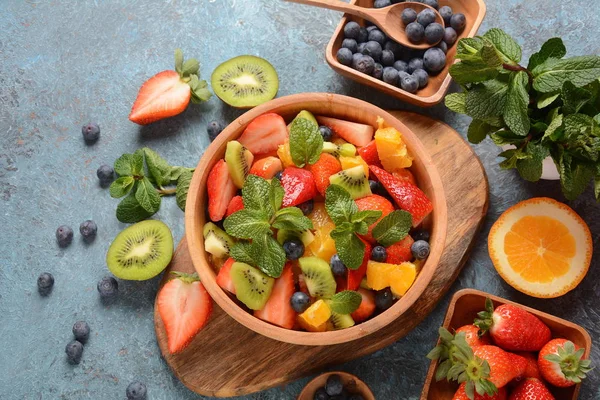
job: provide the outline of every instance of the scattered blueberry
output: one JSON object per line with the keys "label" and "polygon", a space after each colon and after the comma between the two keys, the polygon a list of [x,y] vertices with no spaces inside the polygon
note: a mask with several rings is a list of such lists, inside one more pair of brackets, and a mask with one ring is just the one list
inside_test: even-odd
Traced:
{"label": "scattered blueberry", "polygon": [[344,276],[346,272],[346,267],[339,257],[338,254],[335,254],[331,257],[330,262],[330,266],[333,274],[337,276]]}
{"label": "scattered blueberry", "polygon": [[417,259],[421,259],[419,260],[425,259],[429,256],[430,252],[430,247],[429,243],[423,240],[417,240],[412,244],[411,248],[411,252],[414,258]]}
{"label": "scattered blueberry", "polygon": [[37,280],[38,291],[42,296],[46,296],[52,291],[54,283],[54,278],[52,274],[45,272],[41,274],[40,274]]}
{"label": "scattered blueberry", "polygon": [[85,241],[89,242],[93,240],[96,236],[97,232],[97,227],[96,223],[92,220],[86,220],[80,224],[79,230]]}
{"label": "scattered blueberry", "polygon": [[147,390],[146,385],[138,381],[134,381],[127,386],[126,393],[127,400],[145,400],[147,395]]}
{"label": "scattered blueberry", "polygon": [[401,60],[397,60],[393,65],[394,68],[399,71],[403,71],[406,72],[408,68],[408,64],[405,61]]}
{"label": "scattered blueberry", "polygon": [[438,11],[444,21],[446,26],[450,26],[450,20],[452,16],[453,12],[450,6],[442,6]]}
{"label": "scattered blueberry", "polygon": [[325,388],[327,393],[329,396],[333,396],[340,395],[344,389],[343,384],[343,383],[340,376],[336,374],[334,374],[329,376],[326,382]]}
{"label": "scattered blueberry", "polygon": [[115,178],[115,174],[113,168],[107,165],[101,165],[97,170],[97,176],[100,182],[100,186],[103,187],[107,187],[112,183]]}
{"label": "scattered blueberry", "polygon": [[59,247],[64,248],[70,245],[72,241],[73,237],[73,231],[71,227],[64,225],[60,225],[57,229],[55,234]]}
{"label": "scattered blueberry", "polygon": [[443,41],[441,41],[436,47],[440,49],[446,54],[448,50],[448,45]]}
{"label": "scattered blueberry", "polygon": [[422,3],[434,8],[434,9],[438,10],[439,7],[438,0],[421,0]]}
{"label": "scattered blueberry", "polygon": [[373,248],[371,252],[371,260],[379,262],[385,262],[387,255],[386,249],[382,246],[377,245]]}
{"label": "scattered blueberry", "polygon": [[383,72],[383,68],[384,68],[380,63],[376,63],[375,62],[373,71],[372,76],[377,79],[382,79]]}
{"label": "scattered blueberry", "polygon": [[376,292],[375,298],[375,302],[376,308],[380,310],[380,311],[384,311],[391,307],[393,303],[393,296],[391,291],[388,287],[384,289]]}
{"label": "scattered blueberry", "polygon": [[282,177],[282,171],[277,172],[274,176],[276,178],[281,181]]}
{"label": "scattered blueberry", "polygon": [[382,196],[387,194],[383,186],[380,182],[373,180],[369,180],[369,183],[371,191],[374,194],[382,195]]}
{"label": "scattered blueberry", "polygon": [[407,75],[409,76],[402,77],[400,80],[400,87],[404,90],[410,93],[416,93],[419,87],[418,79],[411,75]]}
{"label": "scattered blueberry", "polygon": [[424,34],[424,26],[417,22],[412,22],[407,25],[405,29],[405,32],[409,40],[414,43],[418,43],[422,41]]}
{"label": "scattered blueberry", "polygon": [[69,363],[75,365],[80,363],[82,357],[83,349],[83,344],[76,340],[74,340],[66,345],[65,351],[67,355],[67,359]]}
{"label": "scattered blueberry", "polygon": [[85,141],[89,143],[97,141],[100,135],[100,128],[98,124],[94,123],[89,123],[82,126],[82,134]]}
{"label": "scattered blueberry", "polygon": [[359,33],[358,37],[356,39],[358,43],[368,42],[368,34],[369,32],[363,27],[361,27]]}
{"label": "scattered blueberry", "polygon": [[407,25],[411,23],[416,21],[417,17],[417,13],[414,9],[410,8],[405,8],[407,9],[404,9],[401,15],[401,19],[404,25]]}
{"label": "scattered blueberry", "polygon": [[[374,59],[370,56],[366,55],[363,55],[358,61],[356,64],[357,65],[356,69],[360,72],[364,73],[368,75],[371,75],[374,69],[374,65],[375,63]],[[375,43],[377,42],[372,42]]]}
{"label": "scattered blueberry", "polygon": [[345,38],[358,39],[360,31],[361,28],[359,24],[353,21],[349,21],[344,27],[344,34]]}
{"label": "scattered blueberry", "polygon": [[419,86],[419,90],[427,86],[429,78],[429,76],[425,70],[421,69],[417,69],[413,71],[412,76],[416,78],[418,82]]}
{"label": "scattered blueberry", "polygon": [[380,61],[382,54],[382,49],[381,44],[375,41],[370,41],[368,42],[367,42],[362,52],[365,55],[372,57],[374,61]]}
{"label": "scattered blueberry", "polygon": [[288,240],[283,243],[283,248],[286,254],[287,260],[296,260],[300,258],[304,253],[304,249],[305,251],[304,245],[302,241],[296,238],[293,238]]}
{"label": "scattered blueberry", "polygon": [[457,33],[454,28],[450,27],[446,27],[444,32],[443,39],[443,40],[447,45],[451,46],[456,42],[457,38]]}
{"label": "scattered blueberry", "polygon": [[89,337],[90,331],[89,325],[84,321],[77,321],[73,326],[72,331],[74,336],[76,340],[82,343],[86,343]]}
{"label": "scattered blueberry", "polygon": [[389,84],[396,86],[398,86],[398,72],[395,68],[391,67],[385,67],[383,71],[383,81]]}
{"label": "scattered blueberry", "polygon": [[423,63],[424,65],[423,59],[419,58],[414,58],[409,61],[406,71],[410,74],[411,74],[417,69],[423,69]]}
{"label": "scattered blueberry", "polygon": [[329,400],[330,398],[330,397],[327,393],[324,387],[318,388],[314,395],[313,400]]}
{"label": "scattered blueberry", "polygon": [[310,304],[310,298],[306,293],[302,292],[295,292],[292,296],[290,300],[291,305],[295,312],[300,313],[304,312],[309,306]]}
{"label": "scattered blueberry", "polygon": [[389,41],[386,41],[383,47],[384,50],[389,50],[393,52],[394,56],[396,59],[400,58],[405,49],[403,46],[391,40],[387,40]]}
{"label": "scattered blueberry", "polygon": [[426,51],[424,55],[423,62],[424,66],[427,71],[432,73],[436,73],[440,71],[445,67],[446,63],[446,56],[442,50],[438,48],[431,48]]}
{"label": "scattered blueberry", "polygon": [[347,48],[343,47],[338,50],[338,51],[336,55],[336,59],[342,64],[347,66],[351,66],[353,58],[353,54],[351,50]]}
{"label": "scattered blueberry", "polygon": [[417,16],[417,22],[423,26],[423,27],[427,27],[431,23],[435,22],[436,16],[435,12],[432,10],[428,8],[421,10]]}
{"label": "scattered blueberry", "polygon": [[358,44],[355,39],[347,38],[348,39],[344,39],[342,43],[342,47],[345,48],[349,49],[352,53],[356,53],[358,50]]}
{"label": "scattered blueberry", "polygon": [[389,50],[383,50],[382,53],[381,59],[381,63],[385,66],[391,66],[393,65],[395,61],[395,57],[393,52]]}
{"label": "scattered blueberry", "polygon": [[374,8],[383,8],[388,6],[391,5],[391,1],[389,0],[375,0],[374,3]]}
{"label": "scattered blueberry", "polygon": [[456,13],[458,14],[453,14],[450,20],[450,25],[457,33],[462,32],[462,31],[466,25],[466,19],[465,15],[461,13]]}
{"label": "scattered blueberry", "polygon": [[428,44],[434,44],[440,42],[444,38],[445,32],[444,27],[440,24],[435,22],[428,25],[425,29],[425,34],[424,32],[425,40]]}
{"label": "scattered blueberry", "polygon": [[118,294],[118,282],[112,277],[104,277],[99,281],[97,285],[97,289],[100,295],[101,300],[104,302],[109,303],[115,300]]}
{"label": "scattered blueberry", "polygon": [[297,207],[302,211],[305,216],[310,214],[313,211],[314,207],[314,201],[315,200],[311,199],[307,201],[298,205]]}
{"label": "scattered blueberry", "polygon": [[430,234],[428,231],[424,230],[420,230],[412,234],[413,239],[416,241],[424,241],[429,242],[430,240]]}
{"label": "scattered blueberry", "polygon": [[371,30],[368,34],[368,41],[375,41],[379,43],[383,46],[386,40],[386,37],[384,33],[377,29],[373,29],[375,30]]}
{"label": "scattered blueberry", "polygon": [[207,126],[207,132],[209,137],[211,141],[214,141],[219,134],[224,130],[225,126],[222,122],[216,120],[210,121]]}

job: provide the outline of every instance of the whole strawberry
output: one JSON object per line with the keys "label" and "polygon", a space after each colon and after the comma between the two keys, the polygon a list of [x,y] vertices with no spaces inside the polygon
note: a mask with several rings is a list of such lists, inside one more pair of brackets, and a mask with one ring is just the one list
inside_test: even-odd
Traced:
{"label": "whole strawberry", "polygon": [[[473,348],[473,353],[475,357],[467,367],[467,373],[476,383],[486,377],[492,384],[498,388],[503,387],[512,380],[522,375],[527,367],[527,360],[522,357],[512,353],[507,352],[496,346],[490,345],[484,345]],[[477,358],[486,361],[489,365],[489,374],[487,377],[480,373],[483,372],[475,367]]]}
{"label": "whole strawberry", "polygon": [[550,392],[541,380],[534,378],[527,378],[514,389],[509,398],[509,400],[555,400],[554,396]]}
{"label": "whole strawberry", "polygon": [[540,320],[532,314],[519,307],[509,304],[504,304],[494,310],[492,301],[488,297],[485,304],[486,310],[478,313],[478,317],[474,323],[483,333],[488,332],[496,345],[507,351],[538,351],[551,339],[551,333],[549,328]]}
{"label": "whole strawberry", "polygon": [[584,349],[565,339],[553,339],[546,344],[540,351],[538,357],[538,366],[541,374],[544,379],[551,384],[558,387],[569,387],[581,382],[581,381],[591,369],[591,361],[583,359]]}
{"label": "whole strawberry", "polygon": [[486,395],[488,394],[480,395],[475,392],[469,398],[469,394],[466,391],[466,383],[462,383],[457,391],[451,400],[507,400],[507,392],[505,388],[501,388],[493,395]]}
{"label": "whole strawberry", "polygon": [[537,359],[537,355],[527,352],[515,353],[521,356],[527,361],[527,365],[524,372],[518,379],[535,378],[541,380],[542,378],[539,369]]}
{"label": "whole strawberry", "polygon": [[469,346],[474,347],[484,345],[490,345],[491,343],[489,336],[486,334],[480,336],[478,327],[474,325],[466,325],[457,329],[456,332],[457,334],[463,332],[465,335],[465,340]]}

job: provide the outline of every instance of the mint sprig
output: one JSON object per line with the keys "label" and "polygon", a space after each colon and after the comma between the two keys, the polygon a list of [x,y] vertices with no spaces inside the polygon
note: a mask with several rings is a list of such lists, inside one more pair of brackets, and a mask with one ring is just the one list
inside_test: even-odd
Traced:
{"label": "mint sprig", "polygon": [[362,296],[355,291],[347,290],[336,293],[328,302],[330,310],[338,314],[350,314],[358,309],[362,301]]}
{"label": "mint sprig", "polygon": [[308,164],[313,164],[317,162],[321,154],[323,147],[323,138],[314,122],[312,122],[304,118],[297,118],[291,123],[289,138],[290,152],[292,160],[297,167],[301,168]]}
{"label": "mint sprig", "polygon": [[412,215],[406,211],[400,210],[395,210],[383,218],[373,229],[372,234],[374,239],[381,245],[385,247],[389,247],[395,243],[400,241],[407,236],[412,226]]}

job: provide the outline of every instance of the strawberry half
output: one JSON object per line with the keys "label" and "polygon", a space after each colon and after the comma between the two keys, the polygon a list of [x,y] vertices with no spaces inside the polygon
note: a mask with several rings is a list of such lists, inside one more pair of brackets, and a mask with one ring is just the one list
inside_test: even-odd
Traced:
{"label": "strawberry half", "polygon": [[231,279],[230,272],[231,268],[235,261],[233,258],[228,258],[219,271],[217,275],[216,280],[217,284],[223,289],[235,295],[235,287]]}
{"label": "strawberry half", "polygon": [[543,378],[552,385],[559,387],[569,387],[581,382],[585,378],[587,373],[592,369],[590,360],[583,359],[584,349],[565,339],[553,339],[546,344],[540,351],[538,357],[538,364],[539,370]]}
{"label": "strawberry half", "polygon": [[296,320],[296,313],[291,306],[290,300],[295,290],[294,277],[292,269],[292,265],[288,263],[285,267],[280,277],[276,279],[270,296],[267,302],[263,308],[254,312],[254,316],[275,325],[288,329],[292,329]]}
{"label": "strawberry half", "polygon": [[287,127],[283,118],[277,114],[273,113],[266,113],[256,118],[250,122],[238,140],[246,148],[255,156],[262,155],[277,151],[278,146],[283,144],[287,140],[288,136]]}
{"label": "strawberry half", "polygon": [[360,211],[367,210],[373,210],[382,212],[381,216],[376,222],[369,226],[369,229],[367,234],[362,237],[372,243],[376,243],[372,236],[372,231],[379,221],[389,214],[394,210],[394,206],[390,202],[390,201],[383,197],[378,195],[373,195],[365,197],[355,200],[355,201]]}
{"label": "strawberry half", "polygon": [[357,150],[358,155],[369,165],[375,165],[382,168],[377,150],[376,143],[374,140],[370,142],[365,146],[361,147]]}
{"label": "strawberry half", "polygon": [[526,379],[514,389],[509,398],[509,400],[555,400],[555,398],[541,380],[533,378]]}
{"label": "strawberry half", "polygon": [[411,261],[413,257],[411,251],[411,247],[414,242],[413,238],[408,234],[404,239],[386,248],[386,255],[387,253],[386,263],[393,264],[400,264],[404,262]]}
{"label": "strawberry half", "polygon": [[176,64],[175,71],[171,70],[162,71],[146,81],[140,89],[129,116],[131,121],[141,125],[146,125],[159,120],[177,115],[186,109],[190,101],[197,103],[208,100],[211,95],[205,80],[199,80],[199,62],[194,59],[187,60],[184,64],[182,51],[177,49],[175,53]]}
{"label": "strawberry half", "polygon": [[289,167],[283,170],[281,182],[285,192],[282,207],[288,207],[295,206],[309,200],[314,198],[317,192],[313,176],[309,171],[293,167]]}
{"label": "strawberry half", "polygon": [[332,129],[334,133],[348,142],[353,144],[359,147],[368,145],[373,138],[374,133],[374,129],[372,126],[329,117],[317,116],[316,118],[320,125],[325,125]]}
{"label": "strawberry half", "polygon": [[362,297],[362,301],[358,309],[351,314],[351,316],[356,323],[364,322],[374,314],[376,308],[374,292],[359,287],[358,292]]}
{"label": "strawberry half", "polygon": [[226,162],[221,158],[215,165],[210,172],[207,179],[208,207],[208,211],[210,219],[215,222],[220,221],[224,216],[227,210],[229,204],[237,192],[237,188],[231,178]]}
{"label": "strawberry half", "polygon": [[226,217],[234,213],[243,209],[244,208],[243,201],[242,197],[238,195],[232,198],[227,207],[227,209],[225,215]]}
{"label": "strawberry half", "polygon": [[266,179],[270,179],[274,177],[277,172],[282,171],[283,167],[280,159],[276,157],[272,156],[266,157],[255,161],[250,169],[249,173]]}
{"label": "strawberry half", "polygon": [[307,168],[313,176],[315,183],[317,189],[322,196],[325,196],[326,190],[330,183],[329,177],[341,171],[342,169],[340,162],[337,158],[330,154],[326,153],[322,153],[316,163],[311,165],[308,165]]}
{"label": "strawberry half", "polygon": [[365,252],[363,257],[363,261],[359,268],[355,270],[348,269],[347,278],[347,290],[357,290],[359,287],[362,280],[366,274],[368,262],[370,258],[372,248],[370,244],[363,240],[363,242],[365,245]]}
{"label": "strawberry half", "polygon": [[202,284],[199,280],[197,274],[192,275],[180,273],[174,273],[177,277],[167,282],[160,290],[157,300],[158,311],[164,324],[167,335],[169,352],[173,354],[181,351],[186,348],[196,335],[206,324],[212,311],[212,300]]}

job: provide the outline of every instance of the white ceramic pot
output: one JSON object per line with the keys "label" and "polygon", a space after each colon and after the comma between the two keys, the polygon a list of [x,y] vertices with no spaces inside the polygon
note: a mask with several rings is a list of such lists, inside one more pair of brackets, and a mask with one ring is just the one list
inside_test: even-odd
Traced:
{"label": "white ceramic pot", "polygon": [[[548,180],[559,180],[560,176],[555,164],[551,157],[547,157],[543,162],[543,167],[541,179]],[[504,150],[514,149],[516,146],[509,145],[505,145],[501,147]]]}

